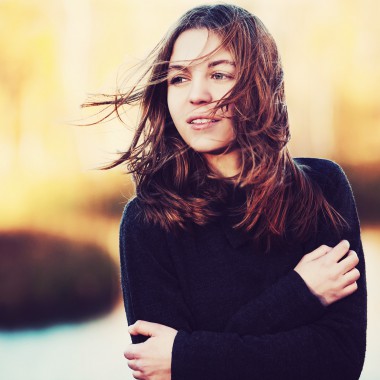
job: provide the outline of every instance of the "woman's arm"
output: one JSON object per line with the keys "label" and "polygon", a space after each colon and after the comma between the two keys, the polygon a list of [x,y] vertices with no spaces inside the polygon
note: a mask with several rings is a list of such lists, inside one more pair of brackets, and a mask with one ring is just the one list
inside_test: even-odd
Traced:
{"label": "woman's arm", "polygon": [[[120,228],[120,247],[121,281],[125,308],[129,325],[133,324],[138,320],[144,320],[172,327],[177,330],[181,329],[187,331],[193,330],[193,317],[183,298],[179,282],[169,255],[165,237],[161,229],[154,225],[149,225],[143,222],[139,202],[137,197],[129,202],[124,211]],[[143,335],[132,336],[133,343],[139,343],[147,340]]]}
{"label": "woman's arm", "polygon": [[289,273],[246,305],[238,310],[230,319],[224,331],[255,335],[267,334],[290,330],[317,320],[326,312],[328,306],[351,294],[357,290],[357,281],[361,274],[356,267],[359,260],[355,251],[349,249],[349,244],[348,240],[343,240],[333,248],[323,245],[303,257],[294,270]]}

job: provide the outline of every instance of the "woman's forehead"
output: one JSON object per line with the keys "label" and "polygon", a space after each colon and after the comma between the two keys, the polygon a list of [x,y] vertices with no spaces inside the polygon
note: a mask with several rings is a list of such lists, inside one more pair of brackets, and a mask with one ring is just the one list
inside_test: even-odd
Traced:
{"label": "woman's forehead", "polygon": [[206,29],[189,29],[179,35],[174,44],[172,54],[169,61],[188,65],[200,58],[207,57],[207,60],[212,58],[212,60],[220,60],[233,61],[233,58],[230,52],[225,47],[221,46],[222,41],[220,37],[215,33]]}

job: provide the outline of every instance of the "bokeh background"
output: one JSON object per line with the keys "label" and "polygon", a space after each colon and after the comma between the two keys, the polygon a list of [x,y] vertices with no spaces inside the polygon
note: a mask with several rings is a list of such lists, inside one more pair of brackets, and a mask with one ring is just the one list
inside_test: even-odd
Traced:
{"label": "bokeh background", "polygon": [[[181,0],[145,1],[117,0],[0,0],[0,336],[0,378],[8,380],[110,379],[132,379],[122,353],[129,341],[126,322],[118,288],[118,223],[123,206],[134,190],[130,179],[121,169],[100,171],[95,168],[110,162],[118,151],[124,150],[131,138],[131,129],[114,121],[95,126],[78,127],[90,120],[90,113],[81,111],[79,106],[89,94],[112,91],[130,65],[145,57],[175,20],[190,7],[212,1]],[[352,183],[362,223],[362,235],[367,260],[369,304],[368,353],[361,380],[380,379],[380,367],[376,364],[380,353],[379,289],[380,253],[380,33],[380,2],[376,0],[251,0],[234,2],[259,16],[275,37],[281,54],[285,72],[287,97],[292,133],[291,150],[294,156],[316,156],[335,160],[343,166]],[[132,126],[135,115],[127,115],[126,124]]]}

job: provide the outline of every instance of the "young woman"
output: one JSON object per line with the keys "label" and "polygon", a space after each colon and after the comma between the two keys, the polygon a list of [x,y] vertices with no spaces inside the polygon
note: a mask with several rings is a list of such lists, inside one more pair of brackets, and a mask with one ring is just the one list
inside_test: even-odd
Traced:
{"label": "young woman", "polygon": [[365,271],[359,224],[351,188],[341,168],[329,160],[305,158],[293,159],[288,153],[289,128],[284,94],[283,73],[275,43],[259,19],[240,7],[223,4],[197,7],[187,12],[152,53],[153,62],[139,83],[127,93],[95,104],[111,104],[117,113],[125,104],[141,104],[141,118],[131,147],[112,166],[126,163],[136,182],[136,196],[126,206],[121,223],[120,242],[122,282],[125,305],[133,343],[124,353],[136,379],[162,380],[311,379],[321,380],[358,379],[363,365],[366,342],[366,294]]}

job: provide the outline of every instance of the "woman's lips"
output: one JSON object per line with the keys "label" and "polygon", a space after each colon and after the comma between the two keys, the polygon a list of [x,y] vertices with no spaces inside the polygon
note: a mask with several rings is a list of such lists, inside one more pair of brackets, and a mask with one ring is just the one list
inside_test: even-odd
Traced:
{"label": "woman's lips", "polygon": [[207,129],[215,125],[219,120],[215,119],[207,119],[203,118],[201,119],[194,119],[189,123],[191,128],[194,130],[202,130]]}

